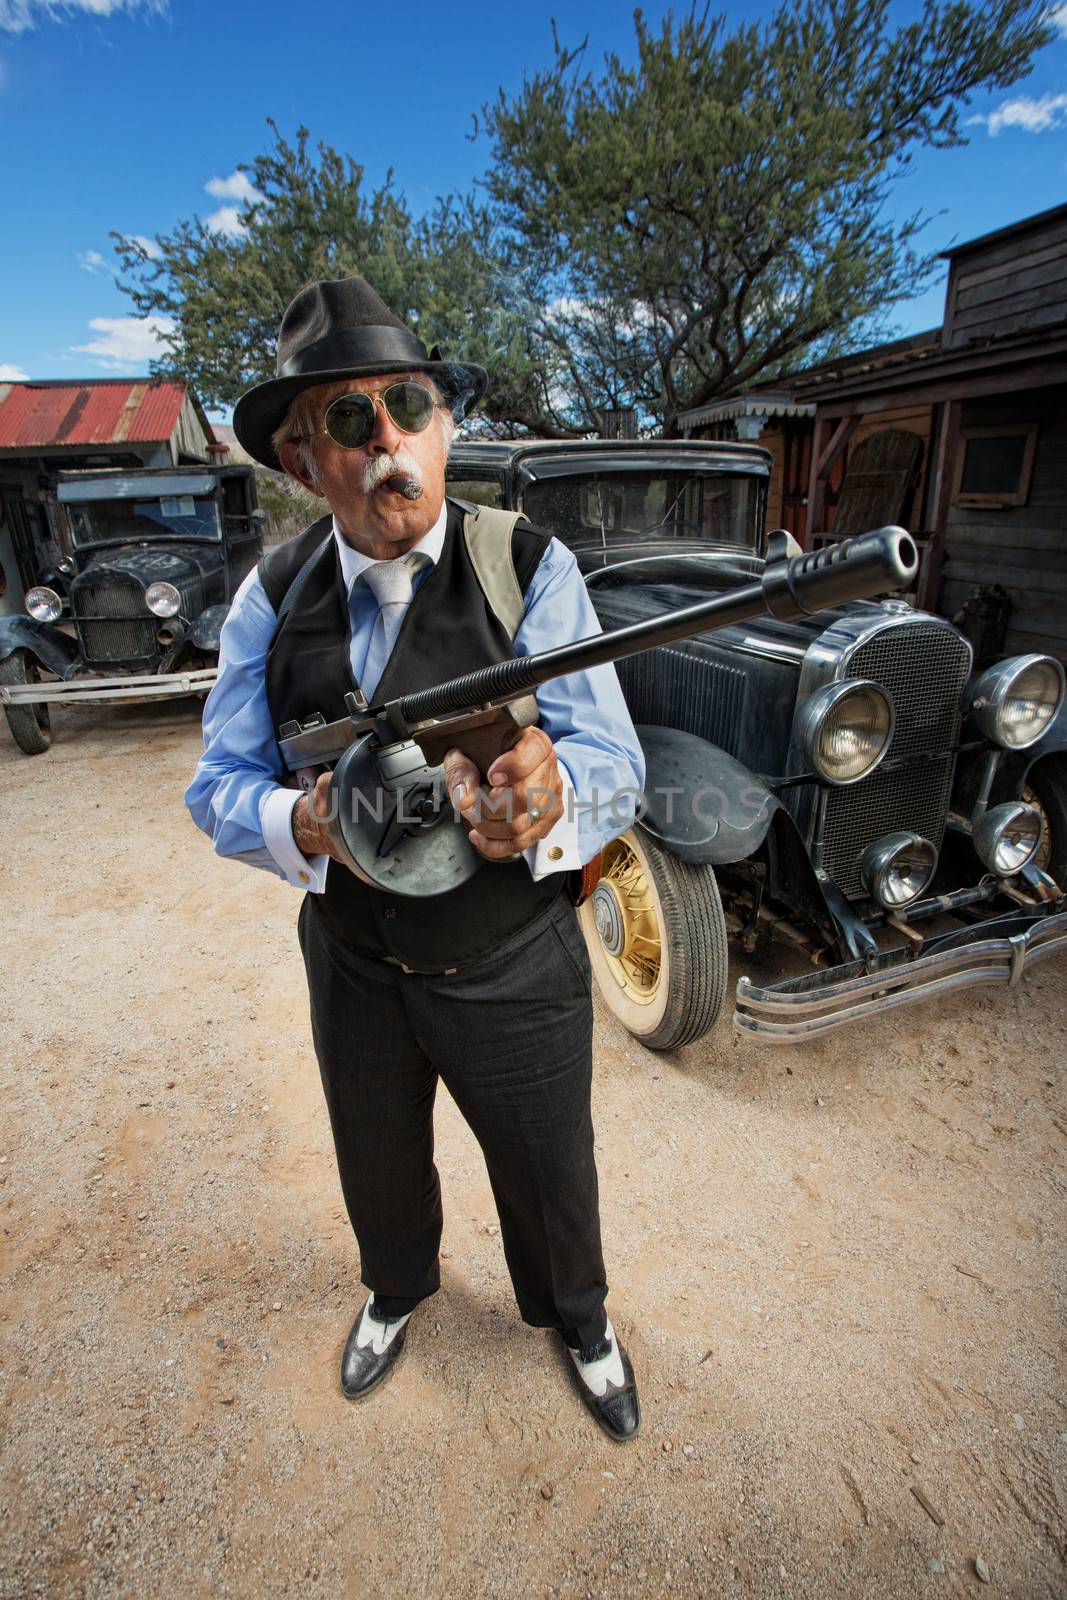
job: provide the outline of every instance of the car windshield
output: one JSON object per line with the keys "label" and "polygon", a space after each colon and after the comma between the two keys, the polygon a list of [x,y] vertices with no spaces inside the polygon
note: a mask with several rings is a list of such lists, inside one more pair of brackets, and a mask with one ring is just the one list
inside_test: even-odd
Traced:
{"label": "car windshield", "polygon": [[144,499],[99,500],[68,505],[74,544],[80,546],[106,541],[110,542],[180,535],[197,538],[221,538],[221,530],[216,502],[212,496],[179,495]]}
{"label": "car windshield", "polygon": [[739,547],[752,551],[757,547],[761,479],[743,475],[652,470],[643,472],[594,472],[546,478],[528,484],[523,493],[523,513],[534,523],[557,534],[566,543],[577,548],[634,543],[648,537]]}

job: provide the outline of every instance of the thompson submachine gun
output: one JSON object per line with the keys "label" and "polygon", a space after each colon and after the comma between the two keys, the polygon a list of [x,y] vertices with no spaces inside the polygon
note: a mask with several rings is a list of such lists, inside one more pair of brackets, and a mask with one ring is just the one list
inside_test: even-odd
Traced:
{"label": "thompson submachine gun", "polygon": [[888,527],[815,551],[788,558],[788,536],[779,531],[768,538],[768,560],[761,578],[700,603],[534,655],[505,660],[432,687],[372,706],[354,692],[345,696],[348,715],[329,724],[319,713],[304,722],[285,722],[278,735],[282,760],[308,790],[331,765],[328,830],[346,865],[364,882],[397,895],[432,896],[456,888],[483,865],[445,791],[441,762],[446,751],[456,745],[484,772],[538,717],[533,690],[549,680],[767,614],[788,621],[909,585],[919,566],[915,544],[903,528]]}

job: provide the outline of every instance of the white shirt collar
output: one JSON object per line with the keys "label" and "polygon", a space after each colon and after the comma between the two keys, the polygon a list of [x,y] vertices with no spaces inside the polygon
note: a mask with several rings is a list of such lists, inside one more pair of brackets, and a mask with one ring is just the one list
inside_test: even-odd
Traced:
{"label": "white shirt collar", "polygon": [[[369,566],[375,564],[374,559],[359,552],[344,538],[334,517],[333,533],[338,546],[342,573],[346,589],[349,595],[356,580]],[[444,501],[437,521],[409,553],[418,553],[427,557],[435,565],[442,552],[447,522],[447,501]]]}

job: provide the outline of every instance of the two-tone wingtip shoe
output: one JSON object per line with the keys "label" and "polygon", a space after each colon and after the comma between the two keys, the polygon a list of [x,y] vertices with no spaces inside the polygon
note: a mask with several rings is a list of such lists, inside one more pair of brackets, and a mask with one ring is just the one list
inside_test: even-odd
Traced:
{"label": "two-tone wingtip shoe", "polygon": [[347,1339],[341,1363],[341,1390],[348,1399],[362,1399],[376,1388],[392,1371],[403,1348],[410,1314],[394,1319],[380,1319],[373,1314],[373,1294],[368,1299],[354,1323]]}
{"label": "two-tone wingtip shoe", "polygon": [[603,1339],[590,1348],[578,1349],[565,1345],[575,1370],[579,1391],[586,1405],[604,1432],[616,1442],[624,1442],[637,1436],[640,1425],[640,1407],[632,1365],[609,1320]]}

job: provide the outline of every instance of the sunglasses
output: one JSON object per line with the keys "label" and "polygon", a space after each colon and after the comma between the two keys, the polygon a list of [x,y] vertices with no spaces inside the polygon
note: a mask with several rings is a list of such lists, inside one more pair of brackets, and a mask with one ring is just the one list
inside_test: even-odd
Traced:
{"label": "sunglasses", "polygon": [[373,435],[376,423],[376,406],[379,399],[388,417],[401,432],[413,434],[425,431],[439,402],[436,393],[424,385],[413,381],[399,381],[375,390],[352,392],[340,395],[328,406],[324,414],[322,432],[342,448],[355,449],[364,446]]}

